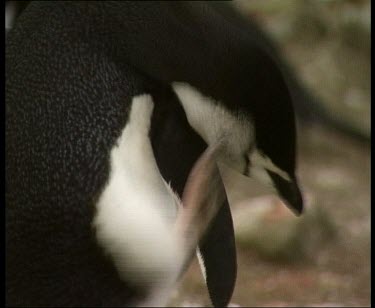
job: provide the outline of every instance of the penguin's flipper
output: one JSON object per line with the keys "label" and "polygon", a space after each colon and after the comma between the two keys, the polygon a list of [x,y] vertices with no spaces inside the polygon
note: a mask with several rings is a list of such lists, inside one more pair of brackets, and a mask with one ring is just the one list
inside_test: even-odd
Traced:
{"label": "penguin's flipper", "polygon": [[216,144],[208,147],[199,158],[194,165],[188,177],[182,196],[182,202],[183,206],[179,212],[176,221],[176,232],[183,239],[186,258],[187,262],[195,251],[198,244],[207,231],[212,221],[216,216],[219,211],[221,206],[226,198],[225,191],[220,172],[216,162],[218,155],[222,149],[223,144],[219,142]]}
{"label": "penguin's flipper", "polygon": [[236,254],[233,223],[224,185],[216,160],[222,148],[223,143],[219,142],[217,144],[209,146],[199,158],[190,172],[182,197],[183,209],[176,222],[178,228],[181,235],[186,237],[186,242],[185,247],[187,255],[187,265],[191,259],[192,254],[196,247],[199,246],[198,257],[202,257],[200,260],[202,271],[206,281],[210,297],[212,302],[215,307],[222,307],[227,306],[231,298],[235,284],[237,267],[236,260]]}
{"label": "penguin's flipper", "polygon": [[[227,306],[232,295],[236,279],[237,270],[236,249],[234,235],[233,222],[224,185],[216,160],[218,154],[222,148],[223,143],[219,142],[217,144],[209,146],[198,159],[189,175],[183,194],[182,201],[185,211],[189,210],[190,214],[189,224],[180,220],[176,225],[194,228],[193,230],[183,232],[191,237],[187,248],[190,253],[199,245],[198,256],[203,274],[205,278],[212,304],[216,307],[222,307]],[[193,241],[191,238],[192,234],[195,235]],[[180,215],[180,217],[187,217],[187,215]]]}
{"label": "penguin's flipper", "polygon": [[236,251],[233,222],[228,201],[225,197],[225,200],[211,224],[205,235],[201,240],[199,244],[198,258],[199,258],[202,271],[205,277],[207,286],[212,304],[216,307],[224,307],[228,305],[234,289],[236,279],[237,269]]}

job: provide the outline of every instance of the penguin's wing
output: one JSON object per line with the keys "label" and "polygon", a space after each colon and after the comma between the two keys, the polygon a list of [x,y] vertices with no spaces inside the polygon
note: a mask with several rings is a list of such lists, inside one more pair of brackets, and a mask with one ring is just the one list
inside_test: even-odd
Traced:
{"label": "penguin's wing", "polygon": [[[234,234],[233,223],[224,185],[216,162],[216,158],[221,149],[220,141],[218,144],[208,147],[204,153],[199,158],[192,169],[185,187],[182,200],[184,207],[189,213],[188,220],[191,222],[179,222],[179,226],[184,226],[186,234],[193,238],[187,246],[189,250],[193,250],[198,243],[195,239],[199,240],[198,258],[199,258],[202,271],[205,278],[211,300],[215,307],[222,307],[227,306],[233,293],[237,273],[236,252]],[[189,226],[195,230],[186,231]]]}
{"label": "penguin's wing", "polygon": [[216,216],[213,220],[206,233],[199,243],[199,248],[197,253],[201,268],[204,275],[212,304],[216,307],[224,307],[228,305],[232,295],[235,286],[237,270],[237,264],[235,240],[233,222],[227,197],[225,195],[225,199]]}
{"label": "penguin's wing", "polygon": [[176,220],[176,224],[177,232],[184,238],[185,244],[184,246],[188,259],[191,252],[195,251],[199,241],[203,237],[226,197],[224,187],[222,183],[220,172],[216,162],[216,158],[221,150],[222,144],[218,143],[208,147],[198,159],[194,165],[190,173],[185,186],[182,198],[182,202],[183,206],[180,210]]}

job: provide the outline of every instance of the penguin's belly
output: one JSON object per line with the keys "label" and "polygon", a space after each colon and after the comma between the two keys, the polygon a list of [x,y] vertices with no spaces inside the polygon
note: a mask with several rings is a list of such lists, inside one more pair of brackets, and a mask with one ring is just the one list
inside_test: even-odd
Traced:
{"label": "penguin's belly", "polygon": [[179,204],[179,199],[173,192],[169,185],[165,183],[160,173],[155,160],[149,137],[149,131],[154,103],[149,95],[142,95],[134,98],[132,102],[130,114],[127,124],[110,155],[110,175],[108,183],[104,189],[97,203],[97,212],[94,223],[99,244],[113,260],[120,275],[124,280],[152,294],[162,291],[175,281],[183,258],[179,240],[172,231],[173,223],[175,219]]}

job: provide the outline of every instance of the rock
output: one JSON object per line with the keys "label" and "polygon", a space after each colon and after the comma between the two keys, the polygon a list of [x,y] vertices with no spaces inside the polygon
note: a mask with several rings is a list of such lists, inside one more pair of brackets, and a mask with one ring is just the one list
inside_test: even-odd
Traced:
{"label": "rock", "polygon": [[335,232],[335,228],[329,215],[320,206],[309,206],[301,217],[297,217],[280,201],[273,197],[262,197],[249,201],[243,202],[234,208],[233,215],[237,242],[240,247],[256,251],[258,255],[267,259],[275,261],[288,262],[293,262],[301,260],[308,255],[308,253],[323,242],[332,238]]}

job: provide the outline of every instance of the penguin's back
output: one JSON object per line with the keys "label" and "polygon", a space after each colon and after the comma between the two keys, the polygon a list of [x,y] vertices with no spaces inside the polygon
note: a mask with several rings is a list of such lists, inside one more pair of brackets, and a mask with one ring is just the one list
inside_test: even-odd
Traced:
{"label": "penguin's back", "polygon": [[91,31],[78,25],[68,25],[68,29],[64,29],[63,25],[54,21],[58,10],[39,10],[31,8],[33,15],[25,13],[7,38],[6,57],[6,260],[6,287],[7,305],[41,305],[75,306],[83,305],[124,306],[124,303],[131,305],[141,294],[121,280],[113,264],[98,246],[92,227],[92,221],[95,214],[95,204],[108,179],[110,152],[126,123],[132,97],[145,91],[144,78],[128,66],[114,64],[92,42]]}

